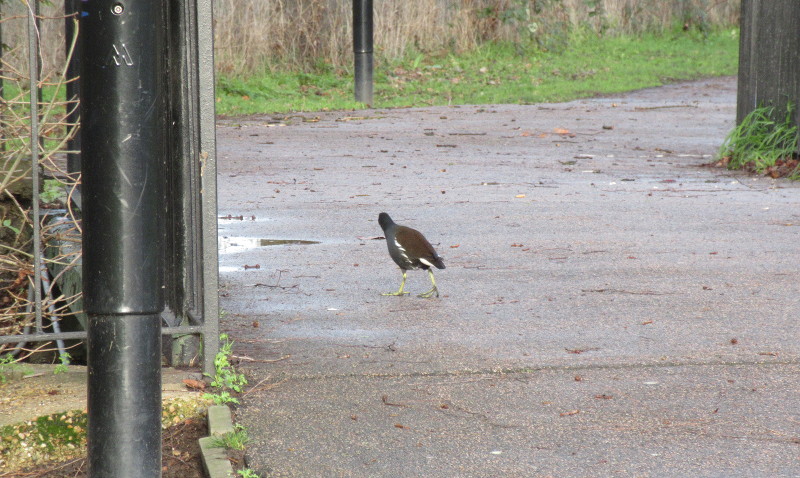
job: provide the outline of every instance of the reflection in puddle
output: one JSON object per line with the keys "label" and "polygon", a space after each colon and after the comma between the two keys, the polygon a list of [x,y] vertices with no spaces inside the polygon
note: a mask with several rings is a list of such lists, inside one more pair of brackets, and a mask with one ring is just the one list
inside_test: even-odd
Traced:
{"label": "reflection in puddle", "polygon": [[319,244],[320,242],[316,241],[293,239],[267,239],[263,238],[233,237],[221,236],[218,240],[220,253],[227,254],[237,253],[262,247],[286,245],[304,245]]}

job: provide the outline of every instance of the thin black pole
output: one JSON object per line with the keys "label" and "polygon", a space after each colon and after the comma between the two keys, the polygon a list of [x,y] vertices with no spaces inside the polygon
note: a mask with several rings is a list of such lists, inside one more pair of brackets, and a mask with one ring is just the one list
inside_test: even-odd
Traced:
{"label": "thin black pole", "polygon": [[[4,103],[5,98],[4,93],[3,70],[3,60],[3,32],[2,28],[3,24],[3,16],[2,3],[0,3],[0,103]],[[0,141],[0,152],[6,151],[6,141]],[[0,121],[3,121],[4,112],[0,112]]]}
{"label": "thin black pole", "polygon": [[161,0],[90,0],[82,2],[80,34],[83,38],[81,60],[81,153],[83,188],[83,266],[84,306],[89,317],[88,336],[88,469],[90,477],[145,478],[161,477],[161,321],[160,314],[163,310],[163,177],[165,113],[162,79],[164,26]]}
{"label": "thin black pole", "polygon": [[[66,75],[68,83],[66,84],[67,110],[66,123],[70,126],[77,123],[80,116],[79,104],[78,100],[80,93],[79,73],[80,69],[80,48],[79,37],[76,41],[75,48],[71,49],[76,30],[76,23],[79,17],[80,5],[79,0],[65,0],[64,4],[65,14],[65,27],[66,49],[65,53],[69,60],[66,71]],[[68,143],[67,162],[67,170],[72,180],[76,180],[81,169],[80,164],[80,128]]]}
{"label": "thin black pole", "polygon": [[354,60],[355,100],[371,106],[373,101],[373,0],[353,0],[353,42]]}
{"label": "thin black pole", "polygon": [[33,249],[35,321],[37,334],[41,332],[43,327],[41,270],[42,266],[41,229],[39,203],[39,179],[40,167],[39,162],[42,143],[40,132],[41,114],[38,106],[42,103],[42,93],[39,83],[41,75],[40,37],[39,2],[34,2],[32,9],[28,11],[28,50],[30,122],[31,180],[33,185],[32,192],[31,220],[33,221]]}

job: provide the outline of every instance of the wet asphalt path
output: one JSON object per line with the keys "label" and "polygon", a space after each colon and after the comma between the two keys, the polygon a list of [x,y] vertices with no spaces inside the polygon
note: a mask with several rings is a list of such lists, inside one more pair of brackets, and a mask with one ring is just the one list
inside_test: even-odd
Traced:
{"label": "wet asphalt path", "polygon": [[[258,386],[243,397],[236,416],[251,432],[247,463],[264,477],[495,477],[499,476],[800,477],[800,300],[797,277],[800,201],[797,184],[706,167],[735,118],[735,78],[722,78],[560,104],[441,107],[225,119],[219,123],[219,199],[220,219],[220,274],[225,315],[221,326],[236,340],[235,353],[248,357],[240,366]],[[421,230],[444,258],[448,269],[435,272],[442,298],[384,297],[379,293],[396,290],[402,276],[388,255],[376,217],[385,210],[398,222]],[[430,288],[425,272],[411,271],[406,289],[418,294]]]}

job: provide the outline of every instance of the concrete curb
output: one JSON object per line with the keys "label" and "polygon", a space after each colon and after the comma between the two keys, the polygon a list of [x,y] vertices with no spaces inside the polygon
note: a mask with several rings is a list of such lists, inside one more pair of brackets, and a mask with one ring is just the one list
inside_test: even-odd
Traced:
{"label": "concrete curb", "polygon": [[230,462],[227,457],[225,448],[214,446],[214,442],[215,438],[226,433],[234,431],[230,408],[225,405],[213,405],[208,408],[207,412],[209,431],[209,436],[199,439],[199,441],[204,469],[208,478],[229,478],[235,476]]}

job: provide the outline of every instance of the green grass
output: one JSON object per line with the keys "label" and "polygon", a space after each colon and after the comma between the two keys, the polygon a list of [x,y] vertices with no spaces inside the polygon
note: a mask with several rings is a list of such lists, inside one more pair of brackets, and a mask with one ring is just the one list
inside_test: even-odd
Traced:
{"label": "green grass", "polygon": [[237,473],[240,477],[245,478],[259,478],[259,475],[252,470],[247,468],[243,469],[237,470]]}
{"label": "green grass", "polygon": [[[16,358],[9,353],[0,356],[0,386],[12,380],[19,379],[24,377],[33,373],[30,368],[18,362]],[[11,225],[10,220],[4,220],[0,225],[0,227],[7,227],[19,235],[19,229]]]}
{"label": "green grass", "polygon": [[[28,151],[30,120],[30,94],[26,84],[21,85],[19,82],[5,81],[3,85],[3,95],[6,102],[3,106],[4,119],[0,133],[0,148],[9,151],[24,152]],[[42,98],[39,104],[39,130],[43,140],[42,148],[45,154],[51,154],[57,151],[63,151],[66,147],[66,137],[68,133],[64,112],[66,99],[65,89],[63,85],[58,86],[48,85],[42,88],[41,93]]]}
{"label": "green grass", "polygon": [[[732,169],[751,168],[760,173],[764,173],[781,161],[790,160],[796,157],[799,136],[797,127],[794,122],[794,114],[795,108],[790,101],[781,117],[774,106],[762,106],[751,111],[728,135],[720,148],[718,157],[728,159],[728,167]],[[793,179],[797,179],[797,168],[789,174]]]}
{"label": "green grass", "polygon": [[248,444],[250,440],[247,431],[244,426],[235,423],[234,427],[234,431],[218,436],[214,436],[212,440],[212,444],[214,447],[225,448],[236,450],[244,450],[246,445]]}
{"label": "green grass", "polygon": [[[515,44],[490,44],[463,55],[414,53],[395,63],[379,63],[375,70],[375,100],[373,106],[378,108],[459,104],[523,103],[556,102],[603,94],[610,94],[669,83],[675,81],[736,74],[738,59],[738,30],[731,29],[707,33],[675,31],[664,35],[645,35],[641,37],[598,37],[589,35],[573,39],[569,48],[560,53],[530,50],[522,52]],[[364,106],[353,100],[353,80],[350,74],[322,68],[319,73],[271,72],[258,77],[244,78],[219,77],[217,88],[217,113],[224,115],[357,109]]]}

